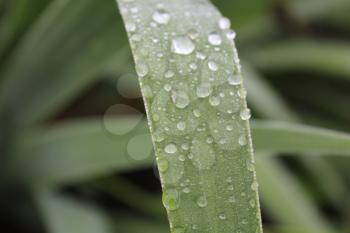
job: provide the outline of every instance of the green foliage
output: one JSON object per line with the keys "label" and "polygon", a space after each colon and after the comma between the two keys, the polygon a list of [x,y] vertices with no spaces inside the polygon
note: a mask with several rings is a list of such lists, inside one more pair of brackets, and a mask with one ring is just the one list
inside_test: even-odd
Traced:
{"label": "green foliage", "polygon": [[[143,104],[122,22],[113,0],[0,0],[0,218],[7,226],[0,226],[0,232],[45,232],[64,233],[95,232],[145,232],[164,233],[169,231],[161,199],[159,182],[152,167],[156,163],[149,132],[143,113]],[[242,1],[212,0],[213,5],[231,20],[233,28],[237,30],[236,45],[240,52],[245,87],[248,91],[247,100],[254,119],[251,126],[264,220],[264,233],[346,233],[349,228],[349,134],[350,130],[349,87],[349,0]],[[132,41],[134,54],[149,62],[149,74],[157,78],[164,72],[163,68],[176,69],[175,65],[188,66],[193,56],[178,56],[173,63],[163,58],[158,62],[155,53],[163,52],[165,57],[172,55],[170,47],[158,48],[152,39],[163,29],[185,33],[191,25],[199,31],[197,48],[206,49],[203,45],[206,34],[215,28],[219,14],[206,0],[178,1],[163,1],[163,5],[175,3],[182,5],[173,11],[189,16],[172,18],[168,25],[161,25],[144,32],[141,42]],[[170,211],[172,222],[185,222],[178,216],[186,216],[190,219],[205,219],[201,226],[215,227],[215,223],[239,224],[238,219],[230,220],[232,216],[245,217],[244,207],[236,203],[224,222],[208,216],[218,216],[219,211],[199,211],[196,202],[205,203],[194,194],[205,193],[212,197],[214,192],[220,192],[217,198],[226,197],[221,175],[241,172],[236,160],[225,158],[222,172],[215,169],[197,172],[188,158],[184,163],[184,173],[194,184],[188,199],[181,198],[180,208],[185,203],[193,203],[193,209],[176,214]],[[219,74],[224,68],[232,71],[236,67],[229,63],[223,65],[220,59],[225,55],[232,58],[232,47],[225,39],[218,54]],[[210,124],[219,118],[212,116],[213,105],[196,103],[189,104],[204,108],[200,120]],[[138,4],[147,10],[137,12],[149,17],[140,23],[150,23],[155,6],[142,4],[149,1],[127,0]],[[194,71],[183,69],[185,73],[176,73],[172,79],[177,80],[183,76],[197,77]],[[166,111],[183,112],[169,106],[165,93],[156,104],[166,104]],[[152,116],[161,112],[150,104],[154,97],[145,99]],[[114,112],[109,107],[117,103],[130,106]],[[203,73],[200,77],[208,77],[207,66],[197,66],[197,70]],[[153,135],[159,126],[165,126],[168,122],[152,122]],[[191,4],[201,5],[188,13],[182,9]],[[167,135],[166,140],[181,140],[181,135]],[[246,183],[232,182],[233,188],[247,187]],[[162,180],[167,191],[170,185],[163,182],[171,178],[162,173]],[[190,81],[186,80],[187,87],[180,90],[191,92]],[[213,142],[214,152],[224,151]],[[212,180],[210,172],[218,175],[217,182]],[[213,17],[202,17],[209,12],[215,12]],[[186,232],[206,232],[189,228]],[[176,182],[170,187],[178,189],[184,197]],[[165,141],[155,147],[163,149]],[[186,124],[186,130],[196,125]],[[159,44],[166,45],[165,40],[159,40]],[[207,198],[208,206],[214,201]],[[247,208],[247,198],[242,197]],[[200,178],[205,182],[198,185]],[[237,121],[224,119],[231,123]]]}

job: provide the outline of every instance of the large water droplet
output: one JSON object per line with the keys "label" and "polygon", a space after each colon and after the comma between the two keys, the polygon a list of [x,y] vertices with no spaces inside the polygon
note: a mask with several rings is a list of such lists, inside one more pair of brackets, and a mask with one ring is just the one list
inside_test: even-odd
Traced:
{"label": "large water droplet", "polygon": [[165,149],[165,152],[169,154],[173,154],[177,152],[177,146],[175,144],[171,143],[167,145],[166,144],[164,151]]}
{"label": "large water droplet", "polygon": [[164,206],[168,211],[172,211],[178,209],[180,204],[179,194],[177,190],[175,189],[168,189],[163,192],[162,201]]}
{"label": "large water droplet", "polygon": [[225,30],[230,28],[231,24],[230,20],[228,18],[224,17],[220,18],[218,21],[218,25],[220,29]]}
{"label": "large water droplet", "polygon": [[187,55],[191,54],[195,49],[195,46],[193,42],[188,37],[182,36],[180,37],[176,37],[172,40],[172,44],[171,48],[172,52],[177,53],[175,54]]}
{"label": "large water droplet", "polygon": [[203,98],[208,97],[211,91],[211,85],[208,83],[203,83],[199,85],[196,90],[196,93],[198,97]]}
{"label": "large water droplet", "polygon": [[216,32],[213,32],[209,34],[208,37],[208,42],[212,45],[216,45],[216,46],[221,44],[222,43],[222,39],[220,35]]}
{"label": "large water droplet", "polygon": [[158,23],[159,24],[168,24],[168,23],[170,19],[171,18],[169,13],[167,11],[163,10],[157,10],[153,15],[152,17],[154,21]]}
{"label": "large water droplet", "polygon": [[198,197],[196,202],[199,207],[203,208],[207,206],[208,204],[206,197],[207,196],[201,195],[203,196]]}

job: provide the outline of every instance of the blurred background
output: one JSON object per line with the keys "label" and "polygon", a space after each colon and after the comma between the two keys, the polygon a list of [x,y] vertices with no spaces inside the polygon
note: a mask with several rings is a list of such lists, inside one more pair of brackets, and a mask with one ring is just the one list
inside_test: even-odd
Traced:
{"label": "blurred background", "polygon": [[[162,233],[169,232],[165,211],[161,203],[161,190],[144,115],[144,107],[142,102],[125,31],[114,0],[0,0],[0,233],[42,232],[59,233],[82,233],[143,232]],[[233,28],[237,31],[237,45],[243,65],[249,105],[253,112],[253,118],[298,123],[346,132],[350,131],[350,0],[345,0],[212,0],[222,13],[231,19]],[[333,154],[329,156],[312,156],[290,153],[277,153],[262,157],[258,150],[256,155],[265,233],[318,233],[323,232],[350,233],[350,158]]]}

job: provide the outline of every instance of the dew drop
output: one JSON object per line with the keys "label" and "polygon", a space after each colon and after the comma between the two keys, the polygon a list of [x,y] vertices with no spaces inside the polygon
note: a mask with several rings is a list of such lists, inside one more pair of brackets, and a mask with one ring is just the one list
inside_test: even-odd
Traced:
{"label": "dew drop", "polygon": [[175,144],[171,143],[171,144],[166,145],[164,151],[165,149],[165,152],[169,154],[173,154],[177,152],[177,148]]}
{"label": "dew drop", "polygon": [[209,99],[209,102],[211,106],[218,106],[219,105],[221,101],[219,97],[215,96],[211,96]]}
{"label": "dew drop", "polygon": [[195,49],[195,46],[192,41],[188,37],[182,36],[180,37],[176,37],[172,40],[172,44],[171,48],[172,52],[177,54],[184,55],[188,55],[192,53]]}
{"label": "dew drop", "polygon": [[217,71],[218,69],[218,65],[213,61],[209,61],[208,64],[209,69],[212,71]]}
{"label": "dew drop", "polygon": [[194,108],[193,113],[195,117],[200,117],[201,116],[201,112],[197,109],[195,109]]}
{"label": "dew drop", "polygon": [[181,131],[185,130],[186,126],[186,123],[181,121],[182,122],[178,122],[177,125],[177,129],[181,130]]}
{"label": "dew drop", "polygon": [[196,63],[192,63],[191,62],[190,67],[192,70],[197,70],[198,67]]}
{"label": "dew drop", "polygon": [[208,37],[208,41],[211,45],[215,45],[216,46],[221,44],[222,43],[222,39],[220,35],[216,32],[211,32],[213,33],[210,33]]}
{"label": "dew drop", "polygon": [[197,58],[201,60],[204,60],[206,57],[203,53],[197,52],[196,55]]}
{"label": "dew drop", "polygon": [[224,213],[220,213],[219,216],[220,221],[221,220],[225,220],[226,219],[226,215]]}
{"label": "dew drop", "polygon": [[179,207],[180,202],[179,198],[179,194],[177,190],[175,189],[169,189],[164,191],[162,197],[162,201],[164,206],[168,211],[172,211],[178,209]]}
{"label": "dew drop", "polygon": [[198,97],[203,98],[208,97],[211,91],[211,87],[209,83],[203,83],[199,85],[196,90],[196,93]]}
{"label": "dew drop", "polygon": [[226,37],[231,40],[234,40],[236,37],[236,32],[234,30],[230,30],[226,33]]}
{"label": "dew drop", "polygon": [[247,145],[247,140],[245,135],[241,135],[238,140],[239,145],[243,146]]}
{"label": "dew drop", "polygon": [[181,191],[187,194],[191,192],[190,188],[186,187]]}
{"label": "dew drop", "polygon": [[166,71],[164,75],[166,79],[167,78],[172,78],[175,74],[173,71],[169,70],[167,71]]}
{"label": "dew drop", "polygon": [[165,84],[164,86],[164,90],[168,91],[169,92],[172,88],[170,84]]}
{"label": "dew drop", "polygon": [[230,20],[228,18],[224,17],[220,18],[218,21],[218,25],[220,29],[225,30],[230,28],[231,24]]}
{"label": "dew drop", "polygon": [[158,162],[158,168],[161,173],[165,173],[168,169],[169,168],[169,164],[167,160],[163,159],[160,159]]}
{"label": "dew drop", "polygon": [[185,229],[181,227],[176,227],[172,229],[172,233],[185,233]]}
{"label": "dew drop", "polygon": [[255,181],[251,184],[251,188],[253,191],[257,191],[258,189],[258,185],[257,181]]}
{"label": "dew drop", "polygon": [[204,195],[199,197],[198,197],[196,202],[199,207],[203,208],[207,206],[208,204],[206,197]]}
{"label": "dew drop", "polygon": [[250,109],[246,108],[247,109],[243,109],[240,113],[240,116],[242,120],[249,120],[251,117],[251,113]]}
{"label": "dew drop", "polygon": [[189,144],[187,143],[183,143],[181,146],[182,149],[185,150],[189,150]]}
{"label": "dew drop", "polygon": [[242,80],[240,76],[236,75],[230,75],[228,79],[228,82],[229,84],[234,86],[239,85],[242,83]]}
{"label": "dew drop", "polygon": [[168,24],[168,23],[170,19],[171,18],[169,13],[167,11],[163,10],[157,10],[153,15],[152,17],[154,21],[158,23],[159,24]]}
{"label": "dew drop", "polygon": [[184,91],[180,90],[175,90],[177,91],[173,91],[171,95],[171,98],[176,107],[183,109],[184,108],[188,106],[190,102],[190,100],[188,96]]}
{"label": "dew drop", "polygon": [[227,125],[226,128],[227,131],[232,131],[233,130],[233,126],[231,125]]}
{"label": "dew drop", "polygon": [[139,77],[141,77],[141,78],[146,76],[148,74],[149,70],[149,68],[147,64],[143,62],[138,62],[136,65],[136,71]]}
{"label": "dew drop", "polygon": [[150,98],[154,95],[153,94],[151,87],[147,85],[143,85],[142,88],[142,92],[145,98]]}
{"label": "dew drop", "polygon": [[250,205],[253,209],[255,206],[256,205],[254,200],[252,198],[249,202]]}
{"label": "dew drop", "polygon": [[131,32],[135,32],[136,30],[136,24],[132,22],[127,22],[125,25],[127,31]]}
{"label": "dew drop", "polygon": [[229,197],[228,202],[233,203],[237,202],[236,201],[236,199],[234,195],[233,195]]}

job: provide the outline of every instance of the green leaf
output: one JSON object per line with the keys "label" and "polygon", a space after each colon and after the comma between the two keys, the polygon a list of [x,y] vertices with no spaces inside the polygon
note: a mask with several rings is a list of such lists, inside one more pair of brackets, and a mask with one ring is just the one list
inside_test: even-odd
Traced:
{"label": "green leaf", "polygon": [[264,48],[256,50],[248,59],[258,68],[268,71],[278,72],[292,70],[302,70],[316,72],[316,73],[332,75],[332,78],[341,78],[346,80],[350,80],[350,68],[348,64],[350,57],[350,45],[346,43],[326,41],[296,40],[290,41],[274,44]]}
{"label": "green leaf", "polygon": [[62,195],[49,190],[35,190],[35,197],[41,213],[44,220],[46,229],[51,233],[110,233],[114,232],[112,222],[101,210],[96,207],[85,204],[66,197]]}
{"label": "green leaf", "polygon": [[[85,89],[100,77],[100,73],[113,61],[115,67],[124,65],[125,59],[125,51],[119,49],[126,44],[126,37],[120,36],[123,31],[121,21],[115,13],[115,6],[113,1],[107,0],[66,1],[54,0],[45,10],[24,37],[14,51],[5,65],[5,69],[2,74],[3,79],[0,85],[0,110],[11,113],[14,122],[19,125],[25,125],[34,123],[52,116],[68,105],[67,101],[77,96],[81,90]],[[87,18],[93,19],[90,23],[86,23]]]}
{"label": "green leaf", "polygon": [[298,153],[307,153],[311,155],[329,154],[330,155],[350,155],[350,135],[336,131],[289,123],[277,122],[254,122],[252,126],[253,128],[253,136],[256,149],[262,152],[275,152]]}
{"label": "green leaf", "polygon": [[[221,14],[206,0],[195,1],[183,0],[161,1],[157,0],[137,1],[120,0],[118,3],[127,29],[145,103],[158,163],[163,189],[163,203],[167,210],[172,232],[192,231],[196,229],[200,232],[230,232],[239,230],[247,232],[261,232],[260,214],[248,120],[251,114],[246,107],[244,91],[241,84],[240,67],[234,45],[226,35],[229,31],[226,19],[220,29],[218,24]],[[224,94],[231,98],[223,98]]]}
{"label": "green leaf", "polygon": [[[86,180],[93,177],[106,175],[116,171],[125,171],[151,165],[153,159],[151,150],[145,155],[142,160],[137,160],[128,153],[127,148],[130,143],[136,136],[148,134],[148,130],[146,124],[142,121],[141,125],[135,128],[142,118],[141,116],[130,117],[113,122],[113,126],[111,126],[110,119],[107,123],[100,120],[81,120],[77,122],[58,124],[52,128],[36,130],[22,136],[17,143],[18,150],[13,162],[14,170],[24,179],[33,185],[39,185],[55,183],[63,183]],[[138,146],[142,148],[148,147],[151,143],[149,137],[145,138],[143,136],[143,140],[138,140]],[[111,134],[114,132],[122,132],[122,135]]]}

